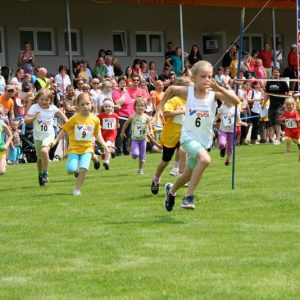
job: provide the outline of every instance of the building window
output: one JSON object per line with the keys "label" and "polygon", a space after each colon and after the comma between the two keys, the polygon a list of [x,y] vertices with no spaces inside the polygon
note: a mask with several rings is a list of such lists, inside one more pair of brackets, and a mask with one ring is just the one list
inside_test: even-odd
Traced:
{"label": "building window", "polygon": [[[78,30],[73,30],[72,28],[71,33],[71,43],[72,55],[81,55],[80,42],[80,31]],[[68,36],[67,31],[66,29],[64,33],[65,51],[65,55],[69,54],[68,53]]]}
{"label": "building window", "polygon": [[245,34],[243,38],[243,50],[246,51],[251,54],[253,50],[257,50],[258,51],[262,49],[263,47],[263,35],[261,34]]}
{"label": "building window", "polygon": [[30,42],[32,46],[32,49],[36,55],[53,55],[56,53],[55,52],[54,29],[44,28],[20,28],[20,47],[22,50],[25,42]]}
{"label": "building window", "polygon": [[136,33],[136,55],[139,56],[164,56],[163,47],[164,43],[163,38],[163,33],[161,32],[145,32],[139,31],[137,32]]}
{"label": "building window", "polygon": [[116,56],[126,56],[128,55],[127,42],[127,35],[126,31],[116,30],[115,29],[112,33],[113,41],[113,54]]}

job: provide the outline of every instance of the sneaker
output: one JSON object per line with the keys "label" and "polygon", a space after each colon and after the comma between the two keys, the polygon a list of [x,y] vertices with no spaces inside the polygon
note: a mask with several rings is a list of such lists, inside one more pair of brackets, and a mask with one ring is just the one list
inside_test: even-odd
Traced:
{"label": "sneaker", "polygon": [[225,162],[225,166],[229,166],[230,165],[230,161],[226,160]]}
{"label": "sneaker", "polygon": [[179,168],[173,167],[170,172],[169,175],[173,176],[177,176],[179,172]]}
{"label": "sneaker", "polygon": [[109,170],[109,164],[105,162],[104,161],[103,165],[105,169],[105,170]]}
{"label": "sneaker", "polygon": [[46,172],[45,174],[43,174],[41,179],[44,184],[47,183],[51,182],[50,181],[49,176]]}
{"label": "sneaker", "polygon": [[144,171],[141,169],[140,168],[137,172],[138,175],[144,175]]}
{"label": "sneaker", "polygon": [[94,169],[97,170],[100,168],[100,162],[98,161],[94,161]]}
{"label": "sneaker", "polygon": [[280,140],[275,139],[273,142],[274,145],[280,145],[281,144]]}
{"label": "sneaker", "polygon": [[191,196],[187,196],[183,197],[181,205],[182,208],[191,209],[195,209],[194,201],[194,197],[193,195]]}
{"label": "sneaker", "polygon": [[222,148],[221,150],[220,148],[220,157],[224,157],[226,152],[226,148]]}
{"label": "sneaker", "polygon": [[43,177],[42,176],[38,176],[39,185],[41,186],[45,186],[45,182],[43,181]]}
{"label": "sneaker", "polygon": [[159,190],[159,183],[156,183],[153,179],[151,186],[151,190],[152,194],[158,194]]}
{"label": "sneaker", "polygon": [[74,195],[72,196],[77,196],[81,195],[81,194],[80,190],[76,189],[74,189],[72,193]]}
{"label": "sneaker", "polygon": [[172,195],[170,192],[171,189],[173,185],[174,184],[168,183],[165,186],[165,196],[166,194],[165,201],[165,206],[166,210],[170,212],[171,210],[172,212],[175,202],[176,195]]}

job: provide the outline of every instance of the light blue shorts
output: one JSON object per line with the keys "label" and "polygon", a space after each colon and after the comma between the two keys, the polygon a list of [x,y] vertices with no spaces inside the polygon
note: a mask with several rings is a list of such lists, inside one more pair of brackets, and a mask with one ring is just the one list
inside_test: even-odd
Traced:
{"label": "light blue shorts", "polygon": [[89,168],[90,163],[92,155],[92,153],[88,152],[90,153],[78,154],[73,154],[75,153],[68,154],[68,156],[66,165],[66,169],[68,173],[73,173],[79,169],[82,168],[88,170]]}
{"label": "light blue shorts", "polygon": [[188,154],[189,155],[187,165],[189,168],[193,170],[195,167],[197,163],[197,155],[199,152],[206,151],[206,148],[198,142],[194,140],[187,140],[182,143],[182,146],[183,148]]}

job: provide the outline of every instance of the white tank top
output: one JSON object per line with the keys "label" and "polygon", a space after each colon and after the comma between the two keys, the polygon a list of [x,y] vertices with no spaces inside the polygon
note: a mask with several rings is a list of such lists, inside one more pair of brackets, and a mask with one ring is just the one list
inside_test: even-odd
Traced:
{"label": "white tank top", "polygon": [[207,99],[199,99],[194,96],[194,85],[188,87],[188,93],[186,105],[186,110],[184,122],[182,129],[181,138],[181,143],[188,140],[195,140],[199,142],[206,150],[211,146],[213,138],[213,126],[215,114],[217,106],[217,102],[215,98],[215,92],[209,91]]}

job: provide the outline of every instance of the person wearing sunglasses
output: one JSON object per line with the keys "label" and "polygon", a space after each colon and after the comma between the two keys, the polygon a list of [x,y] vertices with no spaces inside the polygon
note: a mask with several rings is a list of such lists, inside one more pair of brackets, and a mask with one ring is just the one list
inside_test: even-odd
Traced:
{"label": "person wearing sunglasses", "polygon": [[15,86],[11,84],[8,84],[5,89],[5,90],[4,94],[0,96],[0,105],[4,106],[3,107],[4,115],[12,119],[14,118],[14,102],[12,98],[14,96],[15,90]]}
{"label": "person wearing sunglasses", "polygon": [[133,75],[132,78],[132,86],[127,88],[127,90],[129,94],[132,99],[136,99],[139,96],[144,98],[147,102],[147,105],[150,101],[150,96],[149,91],[140,87],[141,79],[138,75]]}

